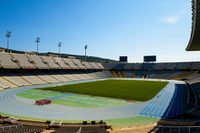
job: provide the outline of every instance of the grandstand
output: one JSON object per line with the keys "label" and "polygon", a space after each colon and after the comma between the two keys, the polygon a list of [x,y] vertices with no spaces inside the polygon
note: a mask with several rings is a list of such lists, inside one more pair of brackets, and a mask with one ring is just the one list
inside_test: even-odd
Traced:
{"label": "grandstand", "polygon": [[[102,75],[100,74],[104,68],[100,63],[86,62],[81,62],[80,60],[73,58],[66,58],[47,56],[43,56],[27,54],[15,53],[0,52],[0,65],[2,70],[1,73],[0,87],[3,88],[10,88],[30,85],[45,84],[50,83],[65,82],[75,80],[81,80],[92,79],[101,78],[94,73],[98,73],[101,77]],[[41,70],[45,71],[46,73],[42,72]],[[57,70],[57,72],[53,71]],[[85,73],[84,71],[80,70],[85,70]],[[89,76],[92,75],[94,76]]]}

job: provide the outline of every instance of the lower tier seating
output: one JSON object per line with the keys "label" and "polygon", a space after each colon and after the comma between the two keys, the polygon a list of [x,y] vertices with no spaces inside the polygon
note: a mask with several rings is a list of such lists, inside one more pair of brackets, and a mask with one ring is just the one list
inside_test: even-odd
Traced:
{"label": "lower tier seating", "polygon": [[16,74],[14,73],[4,73],[0,74],[0,87],[1,89],[12,88],[16,87],[33,85],[44,84],[52,83],[65,82],[83,80],[88,80],[104,78],[108,78],[110,77],[109,72],[106,72],[102,71],[100,72],[78,72],[71,72],[66,73],[62,72],[56,73],[35,73],[27,73],[29,74],[21,73]]}

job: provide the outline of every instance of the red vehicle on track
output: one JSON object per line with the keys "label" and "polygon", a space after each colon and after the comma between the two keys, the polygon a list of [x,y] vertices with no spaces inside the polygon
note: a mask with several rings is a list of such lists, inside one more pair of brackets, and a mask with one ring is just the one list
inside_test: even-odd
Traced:
{"label": "red vehicle on track", "polygon": [[43,105],[47,105],[52,103],[52,101],[47,99],[43,99],[35,101],[35,104],[40,106]]}

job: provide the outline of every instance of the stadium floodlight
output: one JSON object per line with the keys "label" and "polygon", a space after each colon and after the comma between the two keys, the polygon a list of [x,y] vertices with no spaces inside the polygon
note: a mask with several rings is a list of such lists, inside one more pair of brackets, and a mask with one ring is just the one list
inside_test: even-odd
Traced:
{"label": "stadium floodlight", "polygon": [[59,51],[59,55],[60,53],[60,47],[62,46],[62,42],[59,42],[58,45]]}
{"label": "stadium floodlight", "polygon": [[84,46],[85,54],[85,63],[86,61],[87,55],[87,51],[88,45],[86,45]]}
{"label": "stadium floodlight", "polygon": [[10,41],[9,40],[11,36],[12,32],[11,31],[7,31],[6,33],[7,43],[7,49],[9,49],[9,43]]}
{"label": "stadium floodlight", "polygon": [[35,43],[36,41],[37,49],[37,54],[38,52],[38,48],[40,40],[40,37],[37,37]]}

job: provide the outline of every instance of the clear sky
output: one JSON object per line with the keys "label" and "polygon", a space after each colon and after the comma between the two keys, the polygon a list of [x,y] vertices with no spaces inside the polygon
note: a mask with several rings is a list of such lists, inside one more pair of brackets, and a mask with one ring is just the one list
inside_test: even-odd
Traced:
{"label": "clear sky", "polygon": [[179,61],[200,60],[199,52],[186,52],[185,49],[190,37],[191,27],[191,0],[0,0],[0,47],[6,47],[6,43],[5,32],[8,30],[12,31],[12,36],[10,40],[10,49],[29,51],[36,51],[35,39],[38,35],[41,39],[39,50],[41,52],[58,52],[58,41],[62,42],[61,53],[80,54],[84,54],[84,44],[88,44],[88,55],[108,58],[117,60],[119,55],[128,55],[130,62],[141,62],[143,59],[143,55],[158,55],[158,61]]}

